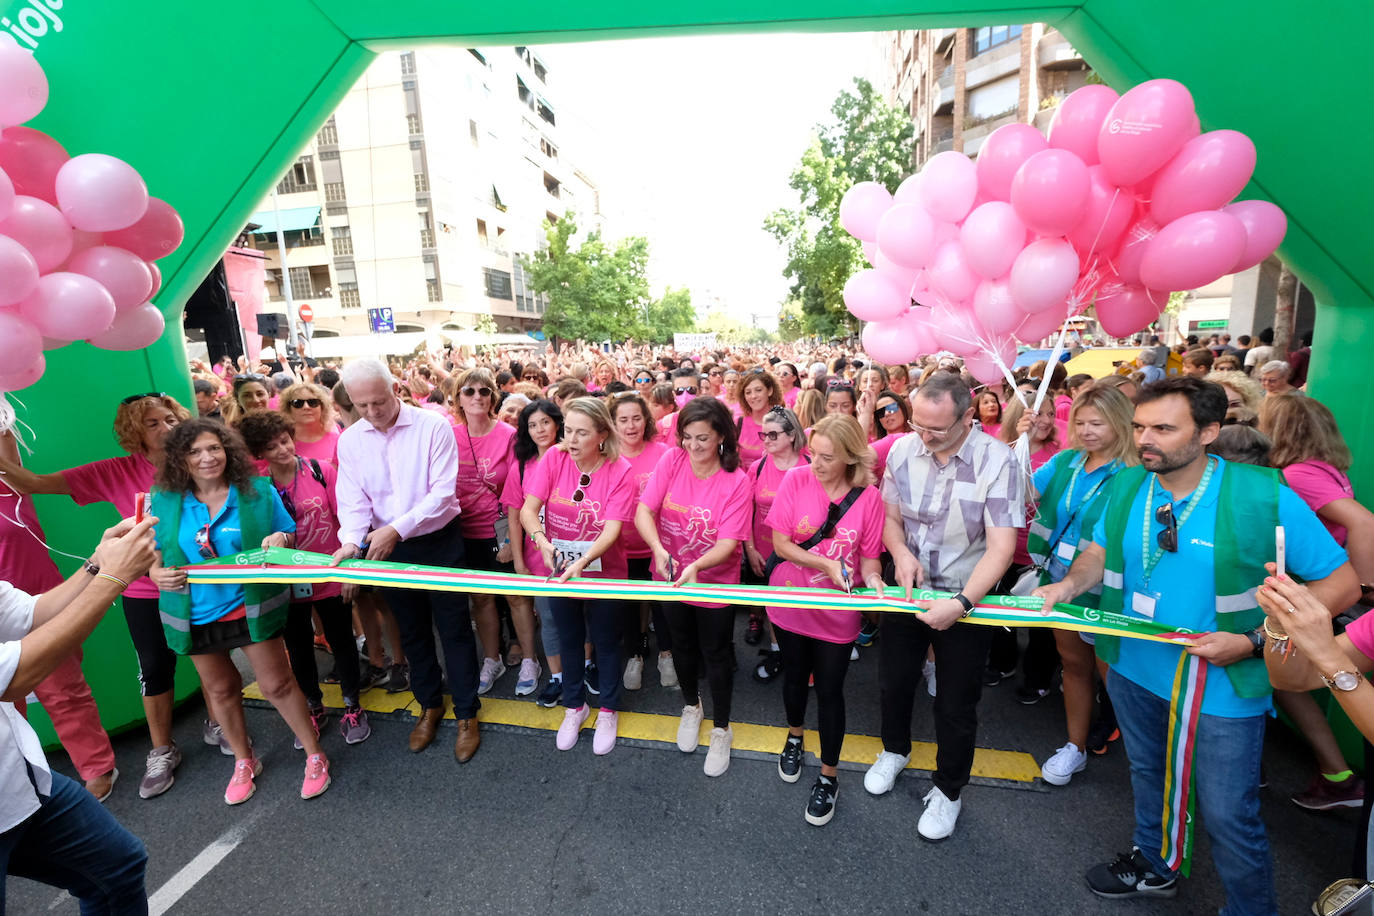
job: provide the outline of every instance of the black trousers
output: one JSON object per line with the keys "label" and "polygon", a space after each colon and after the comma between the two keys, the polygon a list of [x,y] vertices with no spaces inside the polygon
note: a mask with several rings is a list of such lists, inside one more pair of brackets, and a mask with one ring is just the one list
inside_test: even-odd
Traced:
{"label": "black trousers", "polygon": [[981,695],[983,670],[987,661],[992,628],[959,622],[942,631],[936,631],[911,615],[885,614],[882,621],[879,643],[879,672],[881,707],[881,728],[884,750],[904,756],[911,751],[911,720],[915,697],[928,647],[934,646],[937,686],[933,709],[937,745],[936,766],[932,781],[951,800],[957,799],[963,787],[968,783],[976,745],[977,705]]}
{"label": "black trousers", "polygon": [[[617,601],[622,617],[624,644],[623,658],[627,659],[641,655],[648,643],[647,634],[642,628],[641,613],[643,606],[648,605],[653,623],[658,652],[670,652],[672,648],[672,639],[669,626],[663,610],[665,602],[656,601]],[[629,557],[627,579],[646,582],[652,580],[651,569],[652,557],[639,558]]]}
{"label": "black trousers", "polygon": [[351,605],[344,603],[341,597],[335,596],[311,601],[293,602],[289,608],[284,640],[294,676],[312,708],[322,705],[322,695],[314,647],[314,636],[311,612],[312,607],[319,613],[326,639],[334,656],[342,695],[348,705],[356,705],[358,701],[360,676],[358,655],[352,627]]}
{"label": "black trousers", "polygon": [[732,699],[734,659],[733,635],[735,610],[733,606],[714,608],[699,607],[679,602],[665,604],[664,611],[672,637],[672,655],[685,705],[694,706],[699,702],[699,658],[704,655],[713,702],[713,717],[714,727],[729,728]]}
{"label": "black trousers", "polygon": [[821,764],[837,767],[845,733],[846,722],[843,686],[850,660],[852,643],[838,644],[791,632],[775,624],[774,629],[783,663],[783,700],[788,727],[796,727],[804,725],[809,690],[808,683],[813,674],[818,706],[818,729],[821,743],[820,754]]}
{"label": "black trousers", "polygon": [[[1000,672],[1014,672],[1018,665],[1018,656],[1022,667],[1024,686],[1028,689],[1049,689],[1056,669],[1060,662],[1052,628],[1038,627],[1007,629],[998,627],[993,629],[988,666]],[[993,589],[994,594],[1008,594],[1027,566],[1014,564]],[[1028,630],[1028,643],[1025,653],[1021,655],[1018,642],[1018,634],[1021,629]]]}

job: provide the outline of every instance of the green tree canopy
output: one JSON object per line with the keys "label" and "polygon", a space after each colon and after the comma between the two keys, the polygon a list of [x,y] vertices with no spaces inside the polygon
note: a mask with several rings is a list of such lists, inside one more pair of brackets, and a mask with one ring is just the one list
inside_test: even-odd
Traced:
{"label": "green tree canopy", "polygon": [[577,230],[574,214],[570,212],[556,223],[545,223],[547,247],[524,260],[530,287],[549,298],[543,325],[546,336],[559,339],[618,340],[643,337],[645,311],[650,302],[647,268],[649,249],[647,238],[630,237],[609,245],[594,231],[574,247]]}
{"label": "green tree canopy", "polygon": [[696,329],[696,315],[689,290],[669,287],[661,298],[649,304],[644,321],[643,339],[652,344],[662,344],[671,342],[675,333],[686,333]]}
{"label": "green tree canopy", "polygon": [[865,266],[860,245],[839,224],[839,203],[850,186],[861,181],[877,181],[892,191],[912,169],[914,127],[907,113],[887,103],[866,79],[855,78],[853,90],[842,91],[831,107],[832,121],[818,125],[816,135],[788,182],[798,195],[798,207],[779,209],[765,219],[764,228],[787,248],[788,260],[784,273],[792,282],[792,296],[800,302],[802,330],[825,337],[842,336],[857,330],[858,322],[844,309],[842,290],[850,275]]}

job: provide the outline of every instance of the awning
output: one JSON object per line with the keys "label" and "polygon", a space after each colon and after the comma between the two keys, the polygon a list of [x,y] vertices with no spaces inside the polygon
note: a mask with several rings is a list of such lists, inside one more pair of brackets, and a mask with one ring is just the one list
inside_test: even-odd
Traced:
{"label": "awning", "polygon": [[1094,348],[1086,350],[1066,363],[1065,370],[1069,375],[1086,374],[1096,378],[1101,378],[1114,374],[1116,370],[1115,362],[1131,362],[1140,354],[1141,347],[1130,348]]}
{"label": "awning", "polygon": [[252,230],[254,234],[276,234],[278,227],[277,215],[280,214],[280,228],[284,231],[308,230],[317,226],[320,219],[321,207],[309,207],[285,208],[275,212],[271,210],[256,213],[250,218],[250,222],[259,224],[259,228]]}
{"label": "awning", "polygon": [[[1012,368],[1014,369],[1018,368],[1027,367],[1041,360],[1048,360],[1053,352],[1051,349],[1032,349],[1021,352],[1018,356]],[[1068,351],[1062,351],[1060,357],[1061,361],[1067,360],[1069,356]]]}

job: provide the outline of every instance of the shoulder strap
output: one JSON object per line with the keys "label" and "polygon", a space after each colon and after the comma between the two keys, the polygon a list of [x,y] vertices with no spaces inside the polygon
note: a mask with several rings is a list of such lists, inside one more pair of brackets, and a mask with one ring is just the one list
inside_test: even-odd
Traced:
{"label": "shoulder strap", "polygon": [[737,437],[742,436],[742,428],[744,420],[743,415],[737,419],[736,425]]}
{"label": "shoulder strap", "polygon": [[853,487],[839,503],[832,503],[829,508],[824,525],[805,542],[799,546],[804,550],[809,550],[825,539],[832,536],[838,521],[842,519],[862,493],[863,487]]}
{"label": "shoulder strap", "polygon": [[318,461],[313,458],[308,458],[312,476],[321,487],[326,487],[325,478],[322,469]]}

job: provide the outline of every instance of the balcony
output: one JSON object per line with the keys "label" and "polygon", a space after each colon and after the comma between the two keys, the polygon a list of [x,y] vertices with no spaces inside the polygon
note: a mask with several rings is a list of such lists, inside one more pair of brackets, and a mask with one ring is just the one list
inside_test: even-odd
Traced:
{"label": "balcony", "polygon": [[1039,42],[1037,52],[1037,62],[1040,67],[1046,69],[1078,69],[1084,65],[1083,58],[1060,32],[1053,30],[1046,32]]}
{"label": "balcony", "polygon": [[1018,42],[1012,42],[994,47],[976,57],[971,58],[966,66],[965,87],[971,89],[992,82],[1019,71],[1020,67],[1020,47]]}
{"label": "balcony", "polygon": [[976,156],[977,151],[987,136],[1000,127],[1008,124],[1015,123],[1019,120],[1017,110],[1013,108],[1009,110],[982,117],[970,117],[965,120],[965,126],[963,134],[963,152],[970,156]]}

